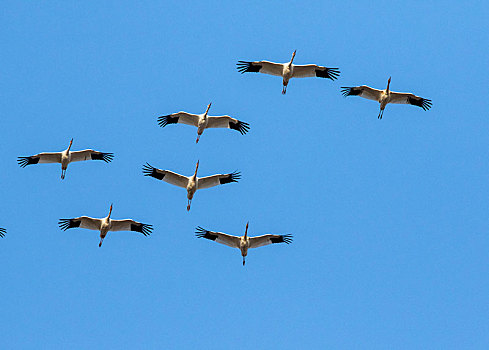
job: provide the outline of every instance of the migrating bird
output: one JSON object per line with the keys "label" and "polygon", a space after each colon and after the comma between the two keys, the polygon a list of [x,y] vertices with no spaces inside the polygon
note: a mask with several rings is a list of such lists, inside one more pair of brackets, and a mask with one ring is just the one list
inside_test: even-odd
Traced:
{"label": "migrating bird", "polygon": [[296,49],[292,55],[290,62],[284,63],[277,63],[266,61],[256,61],[252,62],[248,61],[238,61],[237,66],[238,71],[242,73],[249,72],[257,72],[277,76],[281,76],[283,79],[283,87],[282,94],[286,94],[287,86],[291,78],[298,78],[313,77],[328,78],[332,80],[337,79],[340,73],[339,68],[330,68],[313,64],[303,65],[294,65],[293,63],[296,53]]}
{"label": "migrating bird", "polygon": [[73,142],[72,138],[67,149],[61,152],[45,152],[26,157],[18,157],[17,162],[21,167],[25,167],[28,165],[42,163],[61,163],[61,179],[65,179],[65,174],[69,163],[73,162],[89,160],[102,160],[107,163],[112,161],[113,157],[113,153],[105,153],[96,151],[89,149],[78,151],[70,151]]}
{"label": "migrating bird", "polygon": [[254,237],[248,237],[247,234],[249,223],[248,221],[244,236],[239,237],[239,236],[230,235],[220,232],[215,232],[206,230],[200,226],[196,228],[196,236],[200,238],[205,238],[231,247],[240,249],[243,259],[243,267],[245,264],[245,259],[249,248],[255,248],[275,243],[284,243],[288,244],[292,242],[292,235],[288,234],[282,235],[267,234]]}
{"label": "migrating bird", "polygon": [[190,209],[192,199],[195,193],[199,189],[204,189],[216,186],[233,182],[238,182],[241,176],[239,172],[235,172],[226,174],[218,174],[201,178],[197,177],[197,173],[199,165],[199,161],[198,161],[193,175],[188,177],[183,175],[178,174],[168,170],[163,170],[152,167],[148,162],[143,167],[143,172],[144,176],[150,176],[160,180],[162,180],[173,185],[185,188],[187,191],[187,196],[188,200],[187,211],[191,210]]}
{"label": "migrating bird", "polygon": [[193,114],[182,111],[180,112],[158,117],[158,123],[160,127],[164,127],[169,124],[175,124],[179,123],[198,127],[196,143],[198,143],[201,136],[205,129],[210,128],[227,128],[239,131],[243,135],[247,133],[249,129],[249,124],[238,120],[226,115],[224,116],[207,116],[212,103],[209,103],[204,114]]}
{"label": "migrating bird", "polygon": [[0,236],[1,238],[5,237],[6,231],[6,229],[2,228],[0,228]]}
{"label": "migrating bird", "polygon": [[113,220],[110,218],[113,206],[111,204],[108,216],[104,218],[93,218],[85,216],[69,219],[60,219],[58,223],[61,230],[65,231],[70,228],[75,228],[77,227],[100,231],[100,239],[99,247],[101,247],[103,241],[109,231],[132,231],[139,232],[146,236],[150,235],[153,229],[152,225],[137,222],[131,219],[117,220]]}
{"label": "migrating bird", "polygon": [[391,77],[389,77],[386,90],[381,90],[375,89],[364,85],[355,87],[341,87],[343,96],[357,96],[376,101],[380,103],[380,111],[377,119],[382,119],[385,107],[388,103],[401,104],[409,104],[421,107],[425,111],[430,109],[432,105],[431,100],[420,97],[410,93],[403,93],[390,91],[390,87]]}

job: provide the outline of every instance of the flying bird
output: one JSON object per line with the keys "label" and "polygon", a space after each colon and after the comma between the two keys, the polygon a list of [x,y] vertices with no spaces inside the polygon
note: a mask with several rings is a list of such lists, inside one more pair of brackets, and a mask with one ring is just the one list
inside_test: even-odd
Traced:
{"label": "flying bird", "polygon": [[239,236],[230,235],[220,232],[209,231],[199,226],[196,229],[196,236],[200,238],[205,238],[231,247],[240,249],[243,259],[243,267],[245,264],[245,259],[249,248],[255,248],[275,243],[284,243],[288,244],[292,242],[293,236],[289,234],[281,235],[267,234],[254,237],[248,237],[247,234],[249,223],[247,223],[244,236],[239,237]]}
{"label": "flying bird", "polygon": [[1,238],[5,237],[6,231],[6,229],[4,228],[0,228],[0,236]]}
{"label": "flying bird", "polygon": [[196,143],[198,143],[201,136],[205,129],[210,128],[227,128],[235,130],[239,132],[243,135],[247,133],[249,129],[249,124],[226,115],[224,116],[208,116],[208,112],[211,106],[210,102],[204,114],[193,114],[181,111],[181,112],[171,114],[158,117],[158,123],[160,127],[164,127],[170,124],[175,124],[179,123],[198,127]]}
{"label": "flying bird", "polygon": [[21,167],[25,167],[28,165],[42,163],[61,163],[61,179],[65,179],[66,170],[69,163],[73,162],[89,160],[102,160],[107,163],[111,162],[113,158],[113,153],[105,153],[96,151],[89,149],[78,151],[70,151],[74,139],[71,139],[69,146],[65,151],[59,152],[45,152],[26,157],[18,157],[17,162]]}
{"label": "flying bird", "polygon": [[190,209],[192,199],[195,193],[199,189],[204,189],[220,185],[234,182],[238,182],[241,176],[239,172],[235,172],[226,174],[218,174],[201,178],[197,177],[197,173],[199,165],[199,161],[198,161],[193,175],[188,177],[183,175],[178,174],[168,170],[163,170],[152,167],[148,162],[143,167],[143,172],[144,176],[150,176],[160,180],[162,180],[173,185],[185,188],[187,191],[187,196],[188,200],[187,211],[191,210]]}
{"label": "flying bird", "polygon": [[286,94],[287,86],[291,78],[298,78],[313,77],[328,78],[332,80],[337,79],[340,73],[339,68],[330,68],[313,64],[303,65],[294,65],[293,62],[297,51],[294,51],[290,62],[284,63],[277,63],[266,61],[256,61],[252,62],[248,61],[238,61],[237,66],[238,71],[242,73],[249,72],[257,72],[277,76],[281,76],[283,79],[283,87],[282,94]]}
{"label": "flying bird", "polygon": [[85,216],[69,219],[60,219],[58,223],[61,230],[65,231],[70,228],[75,228],[77,227],[100,231],[100,240],[99,247],[101,247],[104,239],[109,231],[132,231],[139,232],[146,236],[150,235],[153,229],[152,225],[140,223],[131,219],[117,220],[113,220],[110,218],[113,206],[111,204],[108,216],[104,218],[93,218]]}
{"label": "flying bird", "polygon": [[415,95],[411,93],[403,93],[390,91],[390,87],[391,77],[389,77],[386,90],[381,90],[375,89],[364,85],[355,87],[341,87],[343,96],[357,96],[376,101],[380,103],[380,111],[377,119],[382,119],[385,107],[388,103],[401,104],[411,104],[420,107],[425,111],[430,109],[432,105],[432,101]]}

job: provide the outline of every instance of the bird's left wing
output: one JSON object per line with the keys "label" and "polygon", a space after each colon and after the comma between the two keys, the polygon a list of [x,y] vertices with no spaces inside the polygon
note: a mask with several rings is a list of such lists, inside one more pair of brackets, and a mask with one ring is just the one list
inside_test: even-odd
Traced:
{"label": "bird's left wing", "polygon": [[249,238],[249,248],[255,248],[275,243],[284,243],[288,244],[292,242],[292,237],[294,237],[290,234],[280,235],[269,234],[268,234],[260,236],[252,237]]}
{"label": "bird's left wing", "polygon": [[401,104],[409,104],[414,105],[420,107],[425,111],[430,109],[432,105],[432,104],[431,100],[422,98],[411,93],[407,93],[391,92],[390,95],[390,103]]}
{"label": "bird's left wing", "polygon": [[178,174],[168,170],[164,170],[153,167],[147,162],[143,167],[143,172],[144,176],[150,176],[155,178],[159,180],[162,180],[171,184],[181,187],[186,188],[188,184],[189,178],[185,176]]}
{"label": "bird's left wing", "polygon": [[239,248],[240,242],[240,238],[236,236],[230,235],[220,232],[209,231],[199,226],[199,227],[196,228],[196,236],[200,238],[205,238],[225,245],[236,248]]}
{"label": "bird's left wing", "polygon": [[243,134],[247,133],[249,129],[249,124],[245,122],[240,121],[229,116],[208,116],[208,128],[228,128],[236,130]]}
{"label": "bird's left wing", "polygon": [[189,113],[182,111],[180,112],[174,113],[169,115],[165,115],[158,117],[158,124],[160,127],[164,127],[169,124],[175,124],[179,123],[193,126],[198,127],[199,117],[200,119],[199,115]]}
{"label": "bird's left wing", "polygon": [[91,149],[87,149],[85,150],[70,152],[71,158],[71,162],[83,161],[88,160],[102,160],[107,163],[112,161],[114,154],[112,153],[105,153],[97,151]]}
{"label": "bird's left wing", "polygon": [[216,186],[233,182],[238,182],[241,176],[240,172],[235,172],[227,174],[218,174],[210,176],[199,178],[198,179],[198,189],[204,189]]}
{"label": "bird's left wing", "polygon": [[5,237],[6,229],[2,228],[0,228],[0,237],[3,237],[1,238]]}
{"label": "bird's left wing", "polygon": [[148,224],[144,224],[139,222],[137,222],[131,219],[125,219],[123,220],[111,220],[111,227],[110,231],[132,231],[139,232],[146,236],[150,235],[153,229],[153,226]]}
{"label": "bird's left wing", "polygon": [[59,152],[44,152],[32,156],[24,157],[18,157],[17,161],[20,167],[25,167],[28,165],[42,163],[61,163],[61,153]]}
{"label": "bird's left wing", "polygon": [[320,66],[313,64],[307,65],[293,65],[293,78],[315,77],[328,78],[332,80],[337,79],[340,74],[339,68],[331,68]]}
{"label": "bird's left wing", "polygon": [[238,71],[242,74],[246,72],[257,72],[272,75],[278,76],[282,76],[283,72],[284,65],[280,63],[276,63],[268,61],[257,61],[253,62],[247,61],[238,61],[237,66]]}
{"label": "bird's left wing", "polygon": [[60,219],[58,223],[61,230],[65,231],[70,228],[78,228],[76,227],[84,228],[92,230],[100,230],[101,224],[102,219],[88,217],[86,216],[79,217],[70,219]]}

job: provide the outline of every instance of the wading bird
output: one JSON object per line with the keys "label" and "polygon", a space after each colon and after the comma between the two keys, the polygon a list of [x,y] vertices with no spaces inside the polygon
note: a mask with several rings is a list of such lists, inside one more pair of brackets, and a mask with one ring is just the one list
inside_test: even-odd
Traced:
{"label": "wading bird", "polygon": [[377,119],[382,119],[384,110],[388,103],[401,104],[409,104],[421,107],[425,111],[430,109],[432,105],[431,100],[422,98],[411,93],[403,93],[390,91],[390,87],[391,77],[389,77],[386,90],[381,90],[375,89],[364,85],[355,87],[341,87],[343,96],[357,96],[376,101],[380,103],[380,111]]}
{"label": "wading bird", "polygon": [[1,238],[5,237],[6,231],[6,229],[2,228],[0,228],[0,236]]}
{"label": "wading bird", "polygon": [[46,152],[27,157],[18,157],[17,162],[21,167],[25,167],[28,165],[42,163],[61,163],[61,179],[65,179],[65,174],[69,163],[73,162],[89,160],[102,160],[107,163],[113,160],[113,153],[106,153],[95,151],[91,149],[76,151],[70,151],[74,139],[71,139],[69,146],[65,151],[59,152]]}
{"label": "wading bird", "polygon": [[249,129],[249,124],[238,120],[226,115],[224,116],[208,116],[208,112],[211,106],[210,102],[204,114],[193,114],[181,111],[181,112],[171,114],[158,117],[158,123],[160,127],[164,127],[169,124],[175,124],[179,123],[198,127],[196,143],[198,143],[201,136],[205,129],[210,128],[227,128],[239,131],[242,135],[246,134]]}
{"label": "wading bird", "polygon": [[113,220],[110,218],[113,206],[111,204],[108,216],[104,218],[93,218],[85,216],[69,219],[60,219],[58,224],[59,224],[61,230],[65,231],[70,228],[75,228],[77,227],[100,231],[100,240],[99,247],[101,247],[103,241],[109,231],[132,231],[139,232],[146,236],[150,235],[153,229],[152,225],[137,222],[131,219],[117,220]]}
{"label": "wading bird", "polygon": [[195,193],[199,189],[204,189],[216,186],[233,182],[238,182],[241,176],[239,172],[235,172],[226,174],[218,174],[210,176],[198,178],[197,173],[199,165],[199,161],[198,161],[193,175],[189,177],[172,172],[171,171],[158,169],[153,167],[147,162],[143,167],[143,172],[144,176],[150,176],[160,180],[162,180],[173,185],[185,188],[187,191],[187,196],[188,200],[187,211],[191,210],[190,209],[192,199]]}
{"label": "wading bird", "polygon": [[340,73],[339,68],[329,68],[313,64],[303,65],[294,65],[293,62],[297,51],[294,51],[290,62],[284,63],[277,63],[266,61],[257,61],[253,62],[247,61],[238,61],[237,66],[238,71],[242,73],[249,72],[257,72],[277,76],[281,76],[283,79],[283,87],[282,94],[286,94],[287,86],[291,78],[298,78],[313,77],[328,78],[332,80],[337,79]]}
{"label": "wading bird", "polygon": [[266,234],[261,236],[251,237],[247,236],[248,227],[249,223],[247,223],[244,236],[236,236],[230,235],[220,232],[215,232],[206,230],[200,226],[196,228],[196,236],[200,238],[205,238],[231,247],[240,249],[243,259],[243,267],[245,264],[245,259],[249,248],[255,248],[275,243],[284,243],[288,244],[292,242],[292,235],[288,234],[282,235]]}

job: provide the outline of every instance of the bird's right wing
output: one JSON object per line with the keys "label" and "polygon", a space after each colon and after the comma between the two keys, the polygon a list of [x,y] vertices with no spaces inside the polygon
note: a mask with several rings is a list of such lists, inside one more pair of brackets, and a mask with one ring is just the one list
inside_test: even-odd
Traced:
{"label": "bird's right wing", "polygon": [[179,123],[193,126],[198,127],[198,122],[200,117],[201,116],[181,111],[181,112],[171,114],[158,117],[158,123],[160,127],[164,127],[169,124],[174,124]]}
{"label": "bird's right wing", "polygon": [[42,163],[61,163],[61,152],[43,152],[45,153],[40,153],[32,156],[26,157],[18,157],[17,161],[19,165],[19,166],[24,167],[28,165]]}
{"label": "bird's right wing", "polygon": [[86,216],[79,217],[70,219],[60,219],[58,223],[61,230],[65,231],[70,228],[74,228],[78,227],[93,230],[100,230],[102,219],[88,217]]}
{"label": "bird's right wing", "polygon": [[364,85],[363,86],[353,87],[341,87],[343,96],[359,96],[368,99],[372,100],[379,101],[380,98],[382,93],[382,90],[378,90]]}
{"label": "bird's right wing", "polygon": [[0,228],[0,237],[3,237],[1,238],[5,237],[6,229],[2,228]]}
{"label": "bird's right wing", "polygon": [[175,173],[171,171],[158,169],[153,167],[147,162],[143,167],[143,172],[144,176],[150,176],[155,178],[180,187],[187,188],[189,178],[185,176]]}
{"label": "bird's right wing", "polygon": [[290,244],[292,241],[293,236],[289,234],[282,235],[268,234],[264,234],[266,235],[251,237],[249,239],[249,248],[255,248],[271,244],[278,243],[283,243]]}
{"label": "bird's right wing", "polygon": [[242,74],[246,72],[257,72],[277,76],[283,76],[283,69],[284,65],[280,63],[276,63],[267,61],[257,61],[253,62],[245,61],[238,61],[237,66],[238,71]]}
{"label": "bird's right wing", "polygon": [[200,238],[204,238],[226,245],[235,248],[239,248],[240,244],[240,238],[236,236],[230,235],[220,232],[215,232],[206,230],[200,226],[196,228],[196,236]]}

